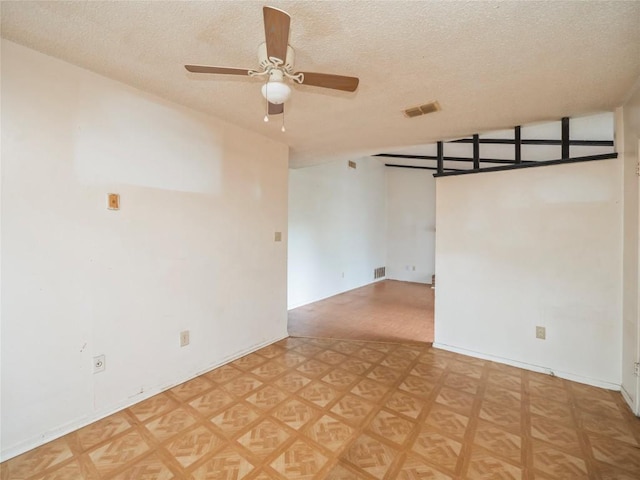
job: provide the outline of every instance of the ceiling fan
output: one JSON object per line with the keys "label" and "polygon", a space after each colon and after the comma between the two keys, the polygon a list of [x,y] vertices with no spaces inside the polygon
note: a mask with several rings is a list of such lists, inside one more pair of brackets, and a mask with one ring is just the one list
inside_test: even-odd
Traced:
{"label": "ceiling fan", "polygon": [[[358,77],[352,77],[329,74],[309,72],[299,72],[293,73],[294,57],[294,50],[288,43],[290,24],[291,17],[284,11],[271,7],[265,6],[263,10],[266,42],[259,45],[258,50],[258,55],[260,70],[255,70],[226,67],[195,65],[184,65],[188,71],[194,73],[221,74],[255,77],[265,76],[267,80],[262,88],[262,94],[268,103],[268,115],[277,115],[284,113],[284,104],[290,96],[291,90],[287,84],[286,80],[300,84],[352,92],[357,89],[359,81]],[[269,116],[265,115],[266,122]]]}

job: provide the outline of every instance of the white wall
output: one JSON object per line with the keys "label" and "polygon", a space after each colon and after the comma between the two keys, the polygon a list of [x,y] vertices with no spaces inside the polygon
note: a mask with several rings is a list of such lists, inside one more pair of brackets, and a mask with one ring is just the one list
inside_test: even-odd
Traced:
{"label": "white wall", "polygon": [[386,206],[385,167],[379,161],[371,159],[357,160],[357,169],[348,168],[347,162],[337,162],[311,167],[289,170],[289,241],[288,264],[288,306],[293,308],[374,282],[374,269],[385,265],[386,251],[386,219],[385,210]]}
{"label": "white wall", "polygon": [[640,133],[640,79],[625,105],[618,111],[617,148],[622,157],[624,165],[624,225],[623,248],[623,329],[622,372],[622,392],[635,413],[640,415],[640,387],[638,377],[634,375],[634,363],[640,360],[639,332],[640,326],[640,208],[640,179],[637,173],[639,167]]}
{"label": "white wall", "polygon": [[[29,49],[2,41],[2,342],[1,346],[2,456],[3,460],[185,380],[252,349],[286,336],[286,242],[274,243],[274,231],[287,232],[287,147],[217,120],[177,106]],[[92,375],[92,356],[106,354],[106,372]],[[106,193],[121,194],[121,211],[106,210]],[[179,348],[179,332],[185,328],[191,331],[191,345]]]}
{"label": "white wall", "polygon": [[[620,386],[621,338],[622,201],[621,160],[603,161],[442,178],[437,179],[436,275],[437,281],[435,312],[435,346],[538,370],[550,369],[560,376],[616,389]],[[535,325],[546,327],[546,340],[535,339]]]}
{"label": "white wall", "polygon": [[416,169],[386,168],[387,186],[387,245],[386,274],[387,278],[396,280],[431,284],[431,277],[435,271],[435,182],[433,171]]}

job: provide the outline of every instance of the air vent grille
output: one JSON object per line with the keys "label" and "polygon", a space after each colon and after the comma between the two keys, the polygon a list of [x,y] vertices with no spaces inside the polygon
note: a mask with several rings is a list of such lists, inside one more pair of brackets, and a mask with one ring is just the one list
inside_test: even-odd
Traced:
{"label": "air vent grille", "polygon": [[357,165],[355,161],[348,161],[348,167],[354,169],[358,168],[357,167]]}
{"label": "air vent grille", "polygon": [[442,110],[438,102],[435,101],[433,102],[414,107],[404,110],[405,117],[412,118],[419,116],[430,113],[432,113]]}
{"label": "air vent grille", "polygon": [[420,108],[421,107],[413,107],[415,108],[411,108],[404,111],[405,116],[411,118],[423,115],[423,113]]}
{"label": "air vent grille", "polygon": [[386,273],[386,267],[379,267],[374,269],[374,279],[377,279],[385,277]]}

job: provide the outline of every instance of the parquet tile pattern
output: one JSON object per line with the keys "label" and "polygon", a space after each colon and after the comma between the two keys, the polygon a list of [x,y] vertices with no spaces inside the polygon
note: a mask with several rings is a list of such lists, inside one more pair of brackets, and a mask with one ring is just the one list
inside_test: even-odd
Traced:
{"label": "parquet tile pattern", "polygon": [[309,338],[287,338],[0,465],[3,480],[69,480],[73,479],[106,480],[281,480],[314,479],[348,480],[489,479],[521,480],[582,479],[640,479],[640,420],[632,415],[617,392],[612,392],[420,345]]}

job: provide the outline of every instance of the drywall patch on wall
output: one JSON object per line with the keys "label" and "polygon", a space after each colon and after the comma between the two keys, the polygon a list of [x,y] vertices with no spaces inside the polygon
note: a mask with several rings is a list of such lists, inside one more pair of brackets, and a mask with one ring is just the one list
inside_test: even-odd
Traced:
{"label": "drywall patch on wall", "polygon": [[338,162],[312,167],[289,170],[289,245],[288,268],[288,303],[290,309],[374,282],[374,269],[385,264],[386,250],[386,201],[385,168],[378,160],[362,159],[357,162],[357,169],[349,168],[345,162]]}
{"label": "drywall patch on wall", "polygon": [[[7,41],[2,41],[2,246],[1,431],[3,460],[170,386],[174,385],[241,353],[286,336],[287,146],[165,101]],[[99,111],[91,108],[82,93],[90,91],[98,104],[109,103],[112,126],[99,129]],[[107,152],[123,156],[129,149],[146,158],[115,161],[106,168],[110,156],[101,151],[92,157],[89,147],[100,149],[111,143],[119,144]],[[106,354],[106,371],[93,375],[92,356]],[[120,211],[106,209],[106,193],[120,194]],[[118,124],[117,118],[131,113],[126,105],[134,99],[137,121]],[[190,330],[190,345],[180,348],[180,331]],[[274,242],[273,231],[285,232],[284,242]],[[96,132],[77,131],[90,125],[96,126]],[[191,144],[197,153],[183,150]],[[143,137],[145,149],[136,144]]]}
{"label": "drywall patch on wall", "polygon": [[[158,102],[154,97],[132,90],[121,89],[115,93],[111,89],[112,81],[97,76],[92,82],[80,82],[77,98],[74,147],[74,167],[79,181],[87,186],[114,183],[188,192],[219,194],[222,178],[224,136],[221,131],[213,131],[199,115]],[[158,131],[170,131],[171,135],[158,135]]]}
{"label": "drywall patch on wall", "polygon": [[386,168],[387,186],[387,230],[386,234],[387,248],[387,279],[424,283],[431,283],[431,277],[435,271],[435,181],[432,171],[425,170],[394,168]]}
{"label": "drywall patch on wall", "polygon": [[[600,384],[620,385],[621,319],[622,213],[621,165],[619,159],[596,162],[466,176],[441,178],[437,180],[436,272],[438,281],[435,309],[435,344],[559,371]],[[546,340],[535,339],[535,326],[546,326]]]}

